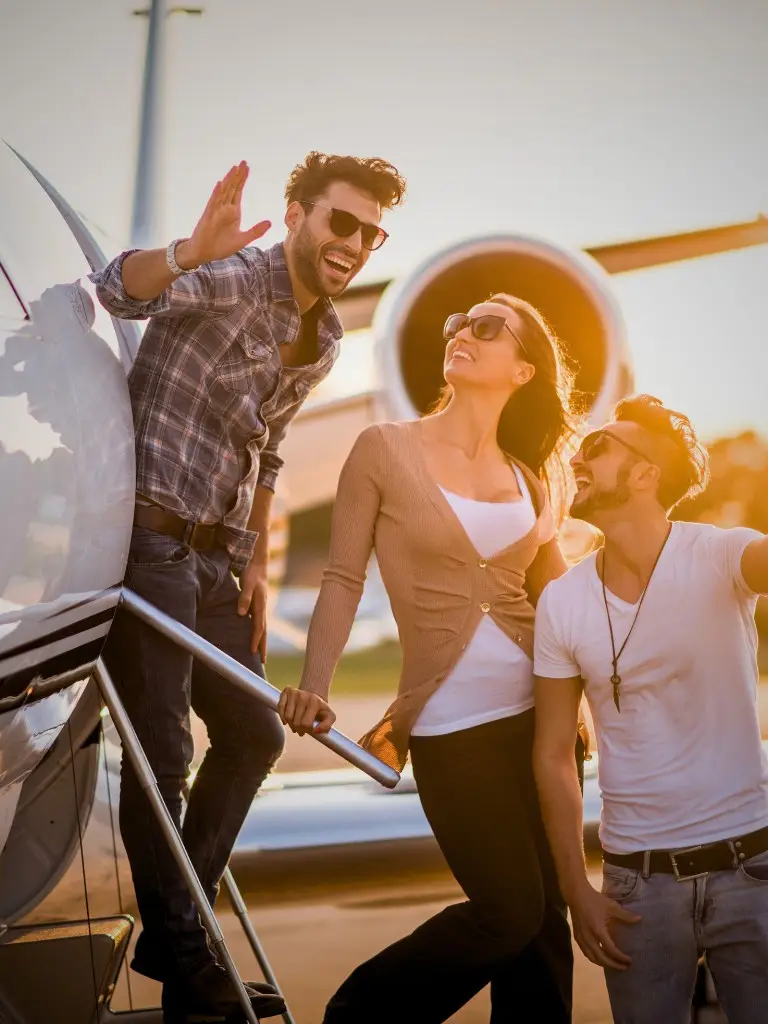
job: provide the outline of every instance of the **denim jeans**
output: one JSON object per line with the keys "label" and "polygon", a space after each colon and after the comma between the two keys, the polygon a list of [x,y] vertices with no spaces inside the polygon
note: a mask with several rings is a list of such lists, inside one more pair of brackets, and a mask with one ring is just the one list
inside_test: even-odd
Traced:
{"label": "denim jeans", "polygon": [[[275,712],[246,695],[123,609],[119,612],[105,650],[105,660],[158,781],[160,789],[212,905],[217,897],[219,881],[246,815],[259,788],[282,751],[285,732]],[[191,895],[161,833],[148,802],[125,755],[121,771],[120,828],[131,868],[143,930],[136,948],[135,969],[161,981],[171,972],[192,973],[213,956]],[[133,531],[125,585],[250,669],[262,674],[260,658],[250,653],[251,619],[237,615],[238,588],[229,570],[228,556],[222,547],[202,554],[163,534],[135,526]],[[193,755],[190,707],[206,722],[210,745],[193,784],[182,830],[182,793]]]}
{"label": "denim jeans", "polygon": [[672,874],[655,873],[644,879],[641,871],[604,863],[602,891],[626,909],[643,917],[637,924],[615,924],[612,931],[618,946],[632,958],[632,965],[625,971],[606,969],[606,980],[615,1024],[689,1024],[698,958],[704,953],[728,1024],[763,1024],[768,1021],[768,851],[743,862],[737,869],[713,872],[699,878],[678,882]]}

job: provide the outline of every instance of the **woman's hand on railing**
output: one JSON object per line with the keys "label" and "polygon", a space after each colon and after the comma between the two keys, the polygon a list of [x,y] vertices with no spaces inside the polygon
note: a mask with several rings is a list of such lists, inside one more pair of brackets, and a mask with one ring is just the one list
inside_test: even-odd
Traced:
{"label": "woman's hand on railing", "polygon": [[329,732],[336,720],[336,716],[326,701],[315,692],[287,687],[282,690],[277,709],[282,722],[298,735],[309,733],[317,735]]}

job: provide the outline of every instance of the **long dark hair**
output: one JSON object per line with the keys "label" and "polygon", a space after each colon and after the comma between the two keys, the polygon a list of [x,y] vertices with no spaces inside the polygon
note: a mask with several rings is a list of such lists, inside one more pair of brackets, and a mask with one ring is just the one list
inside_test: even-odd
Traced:
{"label": "long dark hair", "polygon": [[[485,301],[503,305],[515,312],[521,322],[520,339],[525,350],[525,358],[536,368],[533,377],[510,396],[501,413],[497,429],[497,442],[502,451],[528,466],[544,482],[558,519],[563,515],[568,479],[568,445],[575,436],[577,419],[571,406],[572,378],[565,365],[559,341],[541,313],[526,300],[504,293],[496,293]],[[452,399],[453,388],[447,383],[429,414],[444,410]]]}

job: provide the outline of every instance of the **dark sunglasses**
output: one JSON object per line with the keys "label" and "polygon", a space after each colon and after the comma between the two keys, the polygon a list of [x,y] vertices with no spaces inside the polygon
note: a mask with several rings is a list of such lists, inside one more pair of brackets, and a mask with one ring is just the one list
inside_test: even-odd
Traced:
{"label": "dark sunglasses", "polygon": [[505,327],[517,343],[525,356],[526,352],[525,347],[503,316],[492,314],[485,314],[478,317],[472,318],[465,314],[452,314],[446,320],[443,331],[444,340],[450,341],[461,331],[468,327],[475,338],[482,341],[489,341],[496,340]]}
{"label": "dark sunglasses", "polygon": [[579,448],[579,455],[583,460],[588,462],[598,457],[605,452],[608,438],[617,442],[642,460],[653,464],[653,460],[640,450],[620,437],[605,429],[601,429],[590,433],[583,439]]}
{"label": "dark sunglasses", "polygon": [[389,236],[387,232],[379,226],[361,221],[354,215],[349,212],[317,203],[302,200],[302,205],[318,207],[330,211],[329,225],[332,231],[337,237],[344,238],[350,237],[360,229],[362,246],[369,251],[374,251],[381,247]]}

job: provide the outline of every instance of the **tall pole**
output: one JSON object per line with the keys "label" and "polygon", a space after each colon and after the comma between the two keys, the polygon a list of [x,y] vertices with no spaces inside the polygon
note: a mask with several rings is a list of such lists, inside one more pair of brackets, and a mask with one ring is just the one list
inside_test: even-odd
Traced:
{"label": "tall pole", "polygon": [[148,32],[142,88],[139,140],[135,177],[131,226],[131,245],[141,248],[151,247],[160,243],[164,144],[163,129],[165,106],[165,71],[167,22],[170,15],[178,13],[189,14],[202,14],[202,8],[174,6],[168,10],[165,0],[150,0],[149,8],[133,11],[135,15],[148,16]]}
{"label": "tall pole", "polygon": [[136,168],[131,229],[131,245],[141,248],[149,248],[156,242],[159,231],[159,216],[162,149],[161,128],[163,100],[163,61],[166,26],[166,0],[151,0],[148,12],[149,22],[142,89],[139,144]]}

